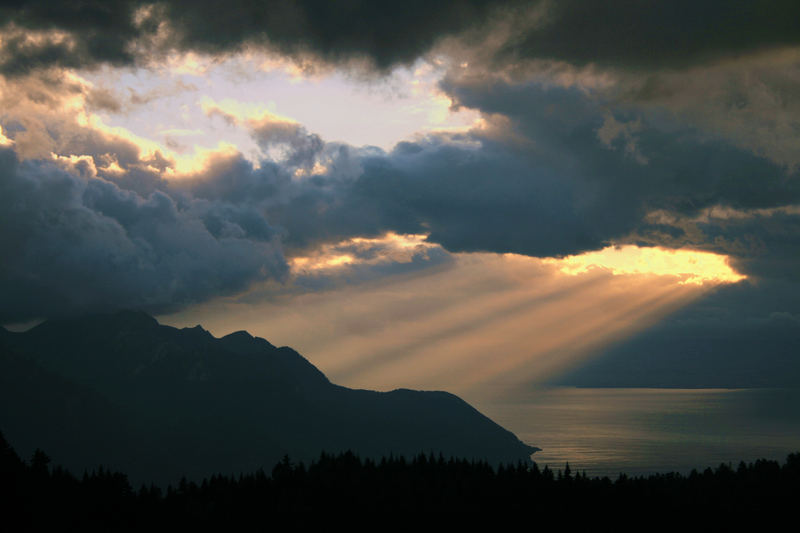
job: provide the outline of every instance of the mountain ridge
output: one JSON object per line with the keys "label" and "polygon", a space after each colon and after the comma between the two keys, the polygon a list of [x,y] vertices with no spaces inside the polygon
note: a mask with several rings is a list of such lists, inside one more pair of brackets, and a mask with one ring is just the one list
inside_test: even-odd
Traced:
{"label": "mountain ridge", "polygon": [[[25,332],[0,332],[0,366],[9,367],[31,383],[23,388],[0,376],[5,392],[0,392],[0,427],[11,441],[45,443],[56,459],[75,470],[94,468],[85,458],[94,457],[108,466],[119,466],[139,473],[142,481],[169,480],[184,475],[196,477],[224,471],[246,471],[270,466],[286,454],[297,460],[312,460],[323,451],[333,453],[350,450],[367,457],[432,453],[499,463],[528,461],[537,448],[526,445],[457,396],[447,392],[404,389],[384,392],[347,388],[331,383],[321,371],[290,347],[275,347],[268,340],[239,331],[217,338],[200,326],[180,329],[163,325],[144,313],[127,311],[113,314],[47,321]],[[71,425],[89,429],[95,421],[99,428],[91,433],[117,435],[113,442],[122,450],[85,450],[87,443],[65,429]],[[63,420],[47,414],[49,401],[82,406],[62,412]],[[61,428],[58,432],[35,421],[47,420]],[[95,413],[87,405],[105,405],[103,413]],[[90,398],[75,404],[75,397]]]}

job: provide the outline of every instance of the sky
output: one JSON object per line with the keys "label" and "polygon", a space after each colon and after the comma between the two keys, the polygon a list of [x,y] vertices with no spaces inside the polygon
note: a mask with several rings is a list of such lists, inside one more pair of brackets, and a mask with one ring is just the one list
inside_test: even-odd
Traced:
{"label": "sky", "polygon": [[141,308],[175,327],[201,324],[217,336],[241,329],[296,349],[341,385],[386,390],[401,387],[448,390],[471,398],[488,398],[539,385],[698,387],[800,386],[800,49],[800,4],[794,1],[554,1],[298,2],[89,0],[81,3],[22,0],[0,6],[0,321],[17,330],[49,318]]}

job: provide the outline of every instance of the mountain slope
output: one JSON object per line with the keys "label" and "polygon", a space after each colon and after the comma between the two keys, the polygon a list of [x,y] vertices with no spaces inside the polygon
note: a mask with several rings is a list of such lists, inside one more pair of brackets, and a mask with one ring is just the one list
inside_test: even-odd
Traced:
{"label": "mountain slope", "polygon": [[[116,314],[46,322],[25,333],[0,332],[0,373],[27,385],[22,389],[9,383],[1,397],[0,424],[11,443],[25,455],[27,443],[56,443],[47,449],[66,466],[79,471],[97,466],[91,458],[133,472],[135,481],[170,481],[184,475],[198,477],[218,472],[251,471],[260,467],[270,468],[286,453],[296,460],[315,459],[321,451],[336,452],[350,449],[363,456],[414,455],[423,452],[501,462],[526,461],[534,450],[451,393],[398,390],[385,393],[350,389],[331,384],[319,370],[289,347],[277,348],[268,342],[240,331],[218,339],[200,327],[179,329],[160,325],[144,313],[126,312]],[[65,414],[59,406],[78,405]]]}

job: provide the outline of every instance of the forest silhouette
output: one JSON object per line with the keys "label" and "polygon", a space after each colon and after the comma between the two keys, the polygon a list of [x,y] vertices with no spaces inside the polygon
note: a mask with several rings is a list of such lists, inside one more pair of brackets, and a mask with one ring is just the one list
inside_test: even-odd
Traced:
{"label": "forest silhouette", "polygon": [[308,465],[294,462],[287,456],[269,472],[259,471],[234,475],[214,475],[198,483],[184,479],[175,486],[142,485],[138,490],[131,486],[125,474],[100,468],[79,477],[58,466],[52,466],[46,453],[37,449],[28,463],[22,460],[0,434],[0,490],[6,522],[18,524],[19,530],[72,530],[131,531],[170,528],[220,529],[241,528],[267,530],[278,524],[300,527],[341,519],[352,525],[369,525],[371,517],[391,518],[389,525],[410,524],[420,515],[444,517],[448,523],[471,523],[475,518],[502,522],[527,515],[538,525],[560,525],[569,530],[571,524],[592,523],[600,530],[640,529],[665,530],[668,524],[728,530],[763,521],[791,508],[800,487],[800,453],[791,454],[783,464],[763,459],[734,468],[725,464],[699,472],[658,474],[645,477],[590,478],[566,465],[562,471],[525,463],[493,467],[485,462],[421,454],[413,458],[387,457],[375,462],[348,452],[336,455],[324,454]]}

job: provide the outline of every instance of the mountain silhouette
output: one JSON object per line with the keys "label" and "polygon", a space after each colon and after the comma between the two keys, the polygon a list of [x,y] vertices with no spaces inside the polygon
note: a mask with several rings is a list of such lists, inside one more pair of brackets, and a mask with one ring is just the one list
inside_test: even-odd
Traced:
{"label": "mountain silhouette", "polygon": [[46,448],[55,461],[78,473],[102,465],[127,471],[135,482],[173,482],[184,475],[196,479],[216,473],[248,472],[261,468],[269,469],[286,454],[294,460],[311,461],[323,451],[334,453],[351,450],[365,457],[412,456],[422,452],[499,463],[527,462],[536,448],[527,445],[456,396],[448,393],[400,389],[388,392],[349,389],[332,383],[317,368],[290,347],[277,347],[242,330],[217,339],[201,327],[179,329],[162,325],[143,312],[128,312],[49,321],[21,334],[0,329],[0,428],[23,456],[37,447]]}

